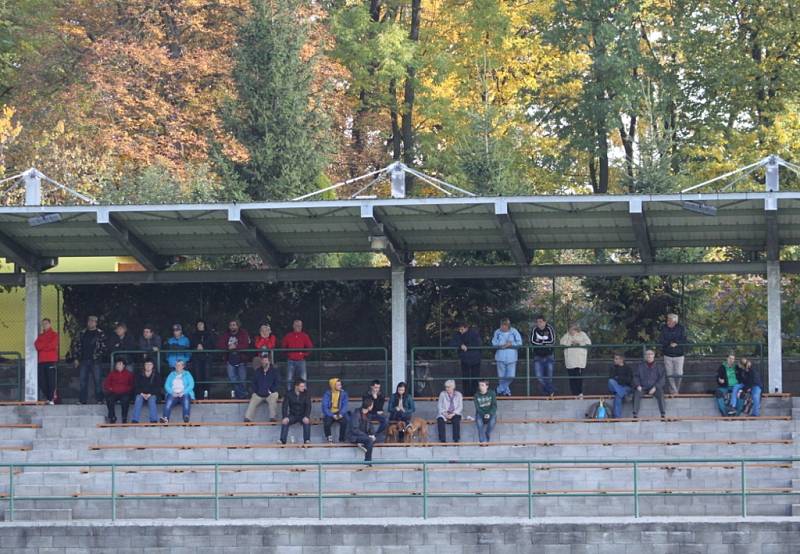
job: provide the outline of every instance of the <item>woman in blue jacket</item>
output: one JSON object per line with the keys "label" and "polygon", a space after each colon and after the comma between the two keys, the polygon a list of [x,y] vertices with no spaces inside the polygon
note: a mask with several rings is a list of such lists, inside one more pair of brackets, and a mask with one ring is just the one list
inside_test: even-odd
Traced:
{"label": "woman in blue jacket", "polygon": [[415,409],[415,405],[413,397],[407,393],[407,385],[403,382],[399,382],[396,388],[396,392],[391,396],[388,408],[390,421],[401,421],[405,423],[407,428],[410,423]]}
{"label": "woman in blue jacket", "polygon": [[166,399],[163,416],[160,421],[163,423],[168,423],[172,408],[176,403],[180,402],[182,407],[183,423],[189,422],[191,405],[191,401],[195,399],[194,390],[194,380],[191,374],[185,370],[185,362],[180,359],[175,362],[175,369],[168,375],[165,385]]}

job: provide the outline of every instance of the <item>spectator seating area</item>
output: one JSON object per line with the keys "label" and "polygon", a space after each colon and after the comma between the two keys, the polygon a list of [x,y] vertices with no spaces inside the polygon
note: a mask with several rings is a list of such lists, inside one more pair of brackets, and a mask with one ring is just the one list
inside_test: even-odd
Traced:
{"label": "spectator seating area", "polygon": [[[326,444],[322,433],[319,402],[313,403],[312,445],[303,445],[300,426],[291,428],[296,444],[277,445],[280,424],[264,421],[267,413],[259,411],[260,422],[242,423],[246,403],[234,401],[196,402],[190,423],[115,425],[104,424],[104,405],[0,405],[0,463],[76,463],[68,467],[13,467],[14,520],[110,518],[112,481],[117,500],[115,516],[121,518],[214,517],[214,490],[219,491],[219,517],[317,517],[320,484],[325,494],[323,505],[325,517],[375,517],[422,516],[423,492],[427,494],[428,517],[483,514],[527,516],[529,478],[534,495],[531,508],[534,517],[633,515],[633,460],[682,459],[669,462],[641,462],[637,467],[641,515],[735,515],[741,512],[741,457],[774,459],[746,463],[749,515],[791,515],[799,497],[783,494],[800,490],[800,474],[788,458],[800,454],[800,403],[786,395],[766,396],[761,418],[720,418],[710,395],[687,395],[668,399],[668,420],[660,421],[654,401],[645,401],[639,420],[596,421],[582,418],[592,399],[501,399],[497,425],[491,445],[479,445],[473,423],[463,421],[461,443],[377,444],[372,468],[361,464],[363,453],[350,444]],[[428,419],[430,441],[437,440],[434,399],[417,399],[417,414]],[[8,515],[9,467],[0,467],[0,512]],[[126,464],[115,469],[78,464],[112,462]],[[472,402],[465,402],[465,415],[472,415]],[[343,464],[325,466],[320,476],[318,462]],[[192,463],[211,464],[203,466],[167,466]],[[703,458],[730,460],[704,463]],[[32,496],[48,499],[25,500]]]}

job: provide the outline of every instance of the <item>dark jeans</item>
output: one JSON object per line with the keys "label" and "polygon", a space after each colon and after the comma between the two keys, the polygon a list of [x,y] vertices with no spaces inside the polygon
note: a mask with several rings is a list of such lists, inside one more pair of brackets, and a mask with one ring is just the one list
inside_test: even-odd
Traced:
{"label": "dark jeans", "polygon": [[332,425],[338,422],[339,428],[339,442],[345,442],[346,438],[347,424],[346,420],[344,418],[337,420],[332,417],[324,416],[323,418],[324,434],[326,438],[331,437],[332,435]]}
{"label": "dark jeans", "polygon": [[351,432],[351,442],[354,444],[360,444],[366,448],[365,458],[365,462],[370,462],[372,459],[372,455],[374,443],[373,439],[368,435],[359,430],[354,430],[356,431]]}
{"label": "dark jeans", "polygon": [[389,421],[401,421],[405,423],[405,424],[409,424],[411,420],[412,415],[405,412],[395,411],[390,412]]}
{"label": "dark jeans", "polygon": [[53,401],[53,395],[57,387],[56,378],[56,366],[55,362],[38,363],[38,384],[45,400],[49,401]]}
{"label": "dark jeans", "polygon": [[582,394],[583,388],[583,368],[566,368],[569,376],[569,384],[572,395],[575,396]]}
{"label": "dark jeans", "polygon": [[289,420],[287,424],[282,424],[281,428],[280,441],[284,444],[286,444],[289,430],[289,427],[295,424],[302,423],[303,426],[303,443],[310,441],[311,426],[302,422],[303,416],[288,416],[288,420]]}
{"label": "dark jeans", "polygon": [[[460,442],[460,427],[461,415],[455,415],[449,420],[452,425],[452,432],[453,442]],[[443,443],[447,442],[446,439],[446,422],[445,418],[441,416],[437,418],[437,425],[439,441]]]}
{"label": "dark jeans", "polygon": [[116,402],[120,402],[121,408],[121,415],[123,422],[127,421],[129,405],[131,400],[131,393],[116,394],[114,393],[107,393],[106,398],[106,402],[108,413],[108,418],[110,422],[116,421],[115,408]]}
{"label": "dark jeans", "polygon": [[388,426],[388,419],[385,414],[381,414],[369,413],[369,419],[371,423],[377,422],[378,426],[374,433],[376,437],[380,436],[381,434],[385,432]]}
{"label": "dark jeans", "polygon": [[92,360],[81,360],[79,366],[79,377],[80,387],[79,398],[80,402],[84,404],[88,402],[88,382],[90,373],[94,381],[95,401],[99,402],[103,400],[103,392],[101,386],[101,367],[99,363]]}
{"label": "dark jeans", "polygon": [[461,363],[461,370],[463,379],[462,382],[462,392],[464,396],[473,396],[477,387],[477,381],[480,375],[480,360],[476,363],[469,363],[462,360]]}
{"label": "dark jeans", "polygon": [[209,373],[208,369],[209,365],[209,359],[207,354],[193,354],[191,362],[192,372],[192,376],[194,377],[196,386],[195,394],[197,398],[202,398],[203,396],[201,391],[209,388],[207,382],[209,379]]}
{"label": "dark jeans", "polygon": [[[641,399],[650,390],[643,387],[643,390],[634,389],[633,412],[634,417],[638,415]],[[654,395],[658,404],[659,411],[662,416],[665,415],[664,397],[664,393],[662,388],[656,385]]]}

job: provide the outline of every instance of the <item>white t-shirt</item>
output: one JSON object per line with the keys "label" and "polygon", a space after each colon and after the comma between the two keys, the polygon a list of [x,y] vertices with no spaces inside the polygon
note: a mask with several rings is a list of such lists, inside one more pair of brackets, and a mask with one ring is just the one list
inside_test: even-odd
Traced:
{"label": "white t-shirt", "polygon": [[173,392],[173,396],[179,396],[183,395],[185,388],[184,380],[183,375],[177,373],[173,381],[172,386]]}

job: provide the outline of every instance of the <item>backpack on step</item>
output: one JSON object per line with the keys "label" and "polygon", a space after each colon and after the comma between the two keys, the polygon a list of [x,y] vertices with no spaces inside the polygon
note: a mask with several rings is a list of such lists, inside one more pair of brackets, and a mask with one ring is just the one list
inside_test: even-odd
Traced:
{"label": "backpack on step", "polygon": [[604,402],[601,398],[601,400],[590,405],[588,409],[585,414],[586,419],[607,419],[611,417],[611,413],[607,405],[606,406]]}

